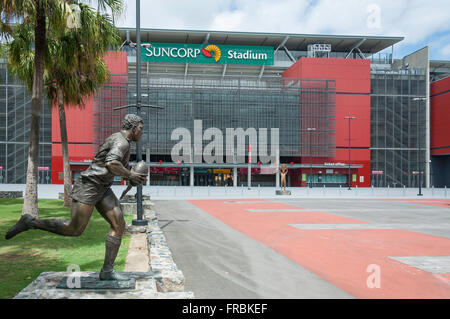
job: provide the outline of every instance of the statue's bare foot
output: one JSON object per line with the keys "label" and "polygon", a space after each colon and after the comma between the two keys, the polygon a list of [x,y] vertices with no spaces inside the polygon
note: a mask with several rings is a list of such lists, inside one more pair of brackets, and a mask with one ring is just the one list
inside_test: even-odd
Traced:
{"label": "statue's bare foot", "polygon": [[31,222],[34,218],[33,216],[28,214],[24,214],[14,226],[6,233],[5,238],[6,240],[10,239],[20,233],[27,230],[32,229]]}
{"label": "statue's bare foot", "polygon": [[105,271],[102,269],[99,275],[99,279],[102,280],[122,281],[126,281],[131,279],[126,276],[122,275],[118,273],[113,269],[110,271]]}

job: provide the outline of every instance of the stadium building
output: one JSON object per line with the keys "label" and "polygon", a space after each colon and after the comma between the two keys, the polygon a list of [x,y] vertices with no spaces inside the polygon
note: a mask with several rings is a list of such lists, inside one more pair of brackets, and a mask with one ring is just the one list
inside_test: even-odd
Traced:
{"label": "stadium building", "polygon": [[[393,59],[395,46],[403,37],[316,35],[141,29],[141,82],[142,114],[145,124],[141,144],[144,159],[151,165],[149,185],[246,186],[250,177],[252,186],[276,186],[279,174],[276,168],[280,163],[288,164],[288,187],[316,186],[401,187],[417,187],[422,180],[422,187],[450,187],[450,137],[448,125],[450,118],[450,61],[430,61],[427,46],[400,59]],[[124,43],[119,53],[109,53],[105,58],[112,77],[94,96],[87,98],[84,108],[73,106],[67,108],[69,150],[73,179],[88,166],[101,142],[110,134],[120,129],[120,122],[125,113],[136,113],[136,91],[136,30],[123,28],[120,32]],[[4,60],[0,65],[0,183],[25,183],[31,99],[25,87],[10,75]],[[64,183],[58,111],[45,101],[41,121],[39,183]],[[189,133],[192,145],[188,150],[186,160],[174,162],[171,154],[181,138],[173,133],[180,128]],[[226,143],[228,130],[241,130],[248,136],[243,147],[237,148],[237,143]],[[214,162],[206,161],[202,155],[214,144]],[[133,144],[131,161],[136,159],[136,148]],[[251,144],[250,175],[248,145]]]}

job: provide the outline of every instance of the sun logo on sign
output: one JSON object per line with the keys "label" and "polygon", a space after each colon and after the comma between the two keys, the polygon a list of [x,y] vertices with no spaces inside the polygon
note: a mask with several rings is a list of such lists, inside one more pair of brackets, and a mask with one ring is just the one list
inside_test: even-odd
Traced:
{"label": "sun logo on sign", "polygon": [[213,57],[212,53],[214,53],[214,58],[217,63],[221,56],[221,51],[218,46],[214,45],[209,45],[202,49],[202,51],[203,55],[207,57]]}

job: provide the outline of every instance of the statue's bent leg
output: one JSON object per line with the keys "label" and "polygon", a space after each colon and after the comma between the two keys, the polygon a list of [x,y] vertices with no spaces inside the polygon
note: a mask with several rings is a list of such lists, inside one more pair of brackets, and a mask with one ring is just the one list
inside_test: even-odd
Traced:
{"label": "statue's bent leg", "polygon": [[97,209],[102,216],[110,225],[110,230],[106,237],[104,264],[100,273],[100,280],[128,280],[129,278],[115,272],[114,268],[114,262],[117,256],[121,243],[122,235],[125,229],[125,222],[121,208],[118,200],[112,191],[108,190],[103,198],[96,206]]}
{"label": "statue's bent leg", "polygon": [[5,237],[7,240],[22,232],[31,229],[39,229],[65,236],[80,236],[84,231],[92,214],[94,206],[74,201],[73,200],[71,208],[71,220],[69,221],[62,218],[48,219],[40,219],[27,214],[23,215],[19,221],[9,230]]}

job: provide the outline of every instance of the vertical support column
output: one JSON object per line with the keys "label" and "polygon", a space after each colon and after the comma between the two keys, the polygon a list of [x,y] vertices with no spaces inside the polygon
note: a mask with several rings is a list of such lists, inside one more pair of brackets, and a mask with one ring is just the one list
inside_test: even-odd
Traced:
{"label": "vertical support column", "polygon": [[190,160],[191,164],[190,171],[190,185],[191,187],[194,186],[194,171],[193,160],[192,147],[191,145]]}
{"label": "vertical support column", "polygon": [[[237,166],[234,166],[233,169],[233,187],[237,187]],[[233,164],[236,165],[236,152],[237,151],[233,150]]]}
{"label": "vertical support column", "polygon": [[426,122],[425,126],[426,134],[426,143],[425,147],[426,151],[425,158],[425,187],[428,188],[430,187],[430,131],[430,81],[429,83],[430,73],[428,49],[427,52],[427,57],[426,80]]}
{"label": "vertical support column", "polygon": [[150,186],[150,180],[151,176],[150,169],[150,162],[151,164],[150,157],[150,148],[149,146],[146,150],[146,157],[147,161],[149,164],[149,169],[147,181],[147,186]]}
{"label": "vertical support column", "polygon": [[249,143],[248,150],[248,189],[252,188],[251,187],[251,146]]}

